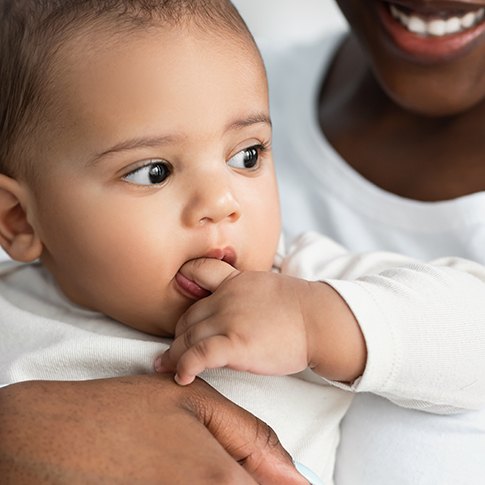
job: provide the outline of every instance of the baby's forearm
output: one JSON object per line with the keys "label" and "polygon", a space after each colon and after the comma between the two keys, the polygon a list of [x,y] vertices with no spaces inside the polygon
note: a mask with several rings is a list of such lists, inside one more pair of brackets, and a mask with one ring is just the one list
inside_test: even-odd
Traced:
{"label": "baby's forearm", "polygon": [[[406,256],[383,252],[371,253],[350,253],[334,242],[315,233],[308,233],[300,239],[282,265],[282,273],[313,281],[325,281],[339,293],[352,310],[364,335],[367,354],[364,374],[349,390],[375,393],[405,407],[442,413],[481,408],[485,402],[485,324],[485,266],[459,258],[444,258],[427,264]],[[324,311],[317,309],[317,315],[325,315]]]}
{"label": "baby's forearm", "polygon": [[302,308],[307,330],[307,338],[309,365],[313,371],[325,378],[336,381],[351,382],[362,375],[365,368],[367,356],[366,344],[357,320],[344,300],[330,285],[320,282],[309,282],[309,288],[302,297]]}

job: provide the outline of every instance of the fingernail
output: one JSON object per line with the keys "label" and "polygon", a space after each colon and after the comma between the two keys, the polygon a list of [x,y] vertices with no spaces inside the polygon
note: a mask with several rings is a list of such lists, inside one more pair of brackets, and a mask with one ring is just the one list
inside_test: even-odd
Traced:
{"label": "fingernail", "polygon": [[177,384],[182,386],[183,385],[178,375],[179,374],[175,374],[174,376],[174,380]]}

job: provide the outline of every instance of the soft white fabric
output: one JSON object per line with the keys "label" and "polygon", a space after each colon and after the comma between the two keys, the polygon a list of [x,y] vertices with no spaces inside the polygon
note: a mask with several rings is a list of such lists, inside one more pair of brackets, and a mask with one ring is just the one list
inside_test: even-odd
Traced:
{"label": "soft white fabric", "polygon": [[[169,341],[144,334],[99,314],[73,305],[59,291],[50,275],[39,265],[24,265],[9,262],[0,264],[0,386],[26,380],[79,380],[119,376],[151,372],[155,356],[167,347]],[[351,393],[330,386],[309,371],[296,376],[276,377],[259,376],[222,369],[205,372],[202,377],[227,397],[260,417],[276,430],[281,441],[294,458],[316,472],[327,484],[331,484],[339,433],[339,424],[353,397]],[[295,262],[290,265],[295,275],[306,277],[307,263],[299,271]],[[279,256],[278,260],[284,265],[290,264],[288,258]]]}
{"label": "soft white fabric", "polygon": [[[440,413],[454,412],[458,410],[479,408],[485,400],[485,326],[481,317],[479,299],[485,290],[485,266],[460,258],[441,258],[426,264],[405,256],[387,252],[351,253],[333,241],[310,232],[300,237],[291,256],[282,267],[285,273],[298,275],[304,267],[307,280],[323,279],[337,290],[344,298],[359,322],[366,340],[368,355],[365,372],[352,386],[336,385],[359,392],[370,391],[389,398],[401,406]],[[455,323],[461,319],[465,320],[463,326]],[[467,290],[456,295],[463,286]],[[466,311],[459,311],[462,305]]]}
{"label": "soft white fabric", "polygon": [[[332,148],[319,129],[316,112],[319,84],[343,35],[343,34],[283,50],[264,47],[263,52],[268,69],[274,130],[273,147],[279,178],[284,226],[288,234],[293,235],[309,230],[320,230],[353,251],[390,250],[416,257],[424,261],[449,256],[461,257],[484,264],[485,257],[485,192],[443,202],[427,203],[401,198],[376,187],[353,170]],[[387,386],[393,382],[394,392],[401,381],[402,399],[409,398],[411,406],[416,396],[413,380],[422,381],[424,373],[431,389],[443,388],[446,405],[453,394],[467,394],[467,388],[474,387],[475,396],[467,396],[477,405],[483,402],[483,384],[485,364],[477,361],[484,358],[485,288],[479,280],[450,268],[419,265],[363,280],[360,298],[345,282],[333,284],[345,297],[359,317],[369,349],[369,360],[366,373],[355,388],[388,395]],[[341,444],[337,454],[336,485],[480,485],[485,482],[485,409],[459,414],[443,416],[398,407],[387,399],[363,392],[356,396],[342,424]],[[374,309],[384,302],[383,318],[370,318],[367,292],[377,289]],[[470,274],[483,272],[477,266]]]}
{"label": "soft white fabric", "polygon": [[[50,275],[39,265],[19,265],[15,263],[4,263],[0,269],[0,385],[32,379],[56,379],[79,380],[150,372],[155,355],[167,346],[170,341],[143,334],[99,314],[73,305],[58,290]],[[455,362],[456,369],[454,387],[440,381],[433,382],[433,369],[450,364],[438,355],[430,370],[424,366],[417,375],[395,370],[401,353],[392,332],[400,332],[405,336],[417,334],[421,325],[420,319],[413,325],[407,325],[409,299],[415,298],[413,291],[407,297],[406,289],[395,291],[395,286],[417,285],[430,267],[391,253],[350,254],[340,245],[315,233],[307,233],[298,239],[287,255],[278,254],[275,266],[283,273],[312,280],[325,280],[339,290],[360,320],[368,341],[390,347],[385,359],[372,357],[383,353],[369,347],[369,360],[365,373],[351,388],[358,390],[376,386],[401,405],[418,408],[427,407],[447,412],[450,405],[469,406],[475,402],[479,387],[464,384],[460,377],[467,376],[470,370]],[[268,422],[278,433],[283,443],[296,459],[313,469],[330,484],[338,439],[338,426],[351,401],[351,393],[325,385],[324,381],[309,371],[290,377],[263,377],[221,369],[205,373],[203,377],[226,396]],[[482,267],[468,261],[455,259],[453,265],[482,277]],[[468,345],[467,333],[457,336],[454,344]],[[389,324],[389,314],[395,311],[402,316]],[[449,335],[454,325],[446,324],[439,328]],[[415,346],[421,352],[429,346],[425,342]],[[465,273],[466,277],[481,285],[481,280]],[[385,268],[399,266],[390,273],[386,273]],[[389,325],[393,331],[378,333]],[[412,354],[415,349],[411,344],[406,354]],[[449,269],[441,268],[444,278]],[[362,273],[375,276],[359,278]],[[456,386],[465,388],[454,393]],[[435,330],[429,338],[438,337]]]}

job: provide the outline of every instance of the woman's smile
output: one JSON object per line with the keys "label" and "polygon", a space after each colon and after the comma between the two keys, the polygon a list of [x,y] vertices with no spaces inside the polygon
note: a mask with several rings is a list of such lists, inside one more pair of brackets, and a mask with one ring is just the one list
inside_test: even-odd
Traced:
{"label": "woman's smile", "polygon": [[485,7],[476,7],[471,10],[457,9],[456,11],[453,9],[445,10],[438,8],[430,10],[426,8],[414,10],[406,6],[395,3],[389,3],[390,14],[397,20],[409,31],[419,35],[437,37],[447,36],[473,29],[477,25],[484,19],[485,11]]}
{"label": "woman's smile", "polygon": [[477,42],[484,38],[485,28],[485,5],[460,2],[426,2],[407,0],[400,0],[396,2],[381,2],[379,6],[380,17],[395,46],[408,58],[421,63],[431,63],[449,60],[464,54]]}

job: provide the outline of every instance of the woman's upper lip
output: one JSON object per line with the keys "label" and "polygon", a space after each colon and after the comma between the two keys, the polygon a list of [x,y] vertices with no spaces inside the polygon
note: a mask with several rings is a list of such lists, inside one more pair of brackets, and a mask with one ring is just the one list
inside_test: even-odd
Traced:
{"label": "woman's upper lip", "polygon": [[457,11],[461,11],[465,12],[469,11],[473,11],[485,6],[485,0],[471,1],[465,0],[437,1],[415,0],[384,0],[386,4],[389,3],[404,7],[416,12],[426,14],[430,14],[450,11],[452,12]]}

